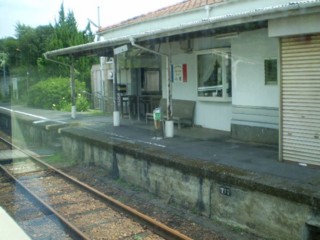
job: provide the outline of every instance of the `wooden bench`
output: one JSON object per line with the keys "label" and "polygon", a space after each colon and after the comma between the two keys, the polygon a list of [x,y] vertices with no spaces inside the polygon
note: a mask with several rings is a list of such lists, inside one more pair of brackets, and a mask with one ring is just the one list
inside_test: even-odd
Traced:
{"label": "wooden bench", "polygon": [[[194,122],[194,113],[196,101],[172,99],[172,109],[173,115],[172,120],[176,123],[178,124],[178,128],[181,128],[181,124],[185,124],[191,126],[193,126]],[[160,101],[159,106],[161,110],[161,116],[162,120],[167,120],[167,100],[162,98]],[[153,113],[146,113],[146,122],[147,124],[149,119],[153,120]]]}

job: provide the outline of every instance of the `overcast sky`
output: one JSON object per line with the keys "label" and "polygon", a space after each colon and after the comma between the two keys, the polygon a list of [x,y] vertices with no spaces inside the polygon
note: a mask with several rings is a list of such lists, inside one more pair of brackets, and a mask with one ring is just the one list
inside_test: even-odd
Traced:
{"label": "overcast sky", "polygon": [[[69,9],[73,11],[80,30],[84,30],[88,18],[92,20],[93,22],[98,23],[98,5],[100,8],[100,14],[101,26],[104,27],[127,19],[133,17],[182,1],[183,0],[89,0],[9,0],[0,0],[0,38],[2,38],[15,35],[15,27],[18,22],[32,27],[36,27],[41,25],[54,24],[56,19],[58,19],[58,14],[62,1],[64,2],[65,11],[66,15]],[[93,33],[97,29],[92,26]]]}

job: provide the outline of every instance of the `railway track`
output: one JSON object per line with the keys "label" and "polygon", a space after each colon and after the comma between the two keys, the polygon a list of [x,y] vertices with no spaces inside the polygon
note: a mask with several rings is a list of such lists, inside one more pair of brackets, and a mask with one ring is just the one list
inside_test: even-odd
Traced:
{"label": "railway track", "polygon": [[[12,163],[0,166],[6,177],[11,179],[22,189],[32,195],[36,202],[41,204],[41,208],[44,208],[55,216],[64,226],[68,231],[67,236],[77,239],[131,239],[135,240],[140,239],[190,239],[190,238],[175,230],[135,210],[83,183],[79,181],[59,170],[50,166],[39,159],[30,156],[26,159],[20,160],[16,160]],[[1,137],[1,142],[9,143]]]}
{"label": "railway track", "polygon": [[16,185],[14,181],[5,175],[3,171],[0,170],[0,206],[5,209],[8,214],[13,217],[18,224],[27,234],[30,238],[35,239],[53,239],[62,240],[77,239],[66,227],[63,223],[61,223],[57,217],[49,211],[42,207],[25,191],[20,187]]}

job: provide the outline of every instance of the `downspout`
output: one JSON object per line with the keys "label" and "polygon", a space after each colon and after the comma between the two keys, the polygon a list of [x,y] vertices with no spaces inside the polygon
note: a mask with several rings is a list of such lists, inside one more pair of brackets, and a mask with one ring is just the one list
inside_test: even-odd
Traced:
{"label": "downspout", "polygon": [[[167,88],[167,122],[172,122],[173,125],[172,118],[173,114],[172,113],[172,85],[170,77],[170,63],[169,58],[170,60],[170,54],[166,54],[155,51],[144,47],[135,43],[135,40],[132,38],[130,38],[131,45],[142,50],[155,54],[160,56],[165,57],[166,66],[167,70],[166,72]],[[165,126],[166,130],[165,128],[166,137],[173,137],[173,126],[169,126],[169,124],[166,124]],[[170,133],[171,131],[171,127],[172,129],[172,133]]]}
{"label": "downspout", "polygon": [[72,64],[70,65],[66,64],[62,62],[60,62],[56,60],[49,58],[45,52],[44,55],[44,56],[46,60],[59,64],[63,65],[70,68],[71,87],[71,91],[72,105],[71,114],[71,118],[75,119],[76,117],[76,106],[75,87],[74,70],[74,61],[72,57]]}

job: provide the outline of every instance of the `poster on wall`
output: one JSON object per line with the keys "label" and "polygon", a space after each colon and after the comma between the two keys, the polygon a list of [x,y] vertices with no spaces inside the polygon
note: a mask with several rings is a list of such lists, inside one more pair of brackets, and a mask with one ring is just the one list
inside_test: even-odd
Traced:
{"label": "poster on wall", "polygon": [[172,81],[175,83],[186,83],[187,81],[187,64],[173,64],[175,65],[171,65],[171,67]]}

